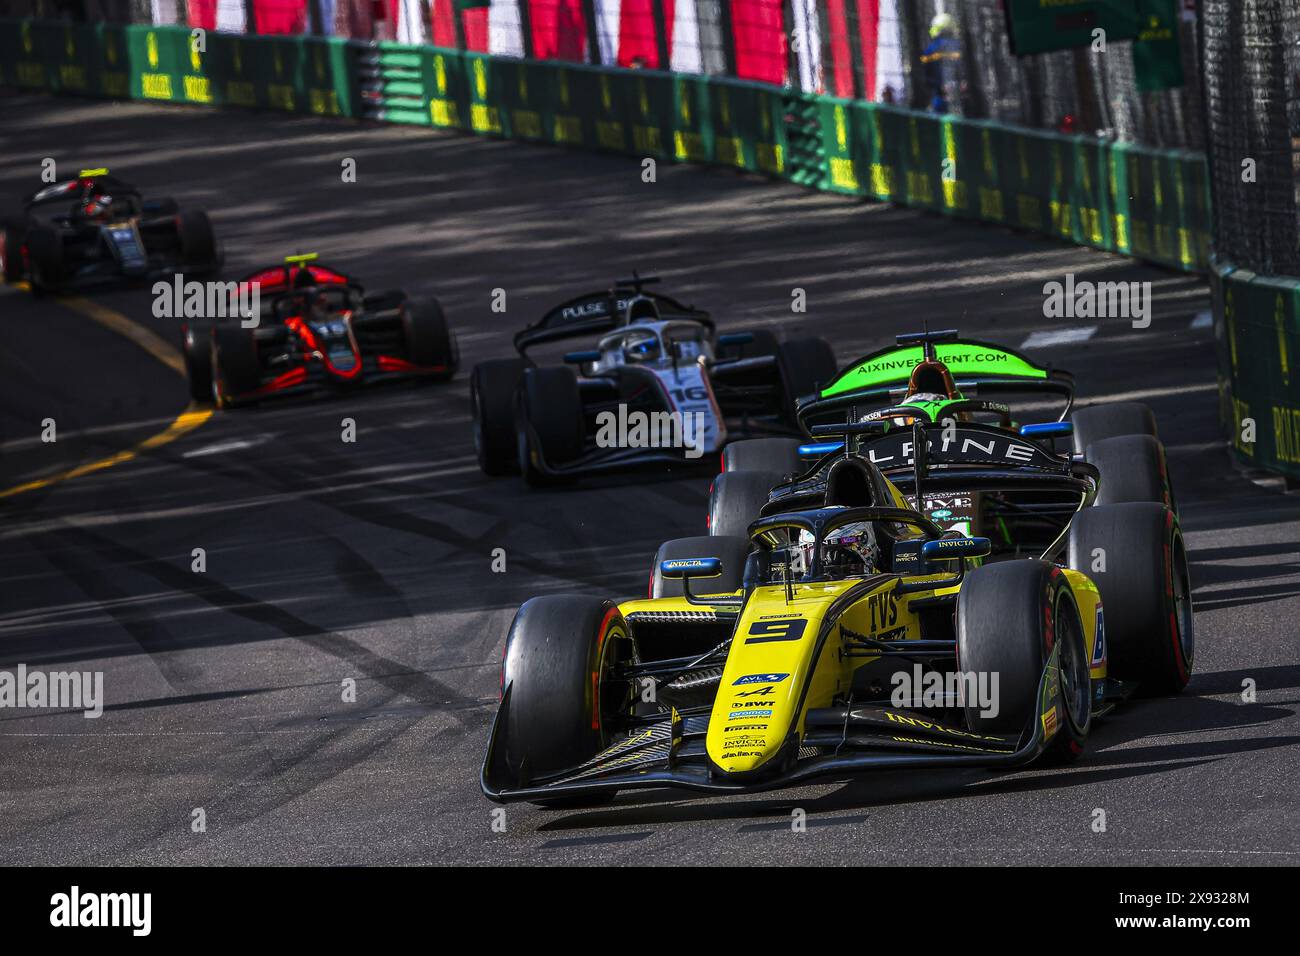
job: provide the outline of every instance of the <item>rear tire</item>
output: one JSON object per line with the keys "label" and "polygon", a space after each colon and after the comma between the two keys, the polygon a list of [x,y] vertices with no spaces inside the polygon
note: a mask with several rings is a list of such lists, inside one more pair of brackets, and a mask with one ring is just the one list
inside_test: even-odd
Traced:
{"label": "rear tire", "polygon": [[1194,620],[1186,551],[1176,517],[1169,509],[1155,502],[1131,502],[1084,509],[1074,516],[1069,532],[1069,565],[1088,575],[1100,590],[1103,606],[1109,677],[1140,682],[1143,694],[1175,694],[1188,683],[1194,664]]}
{"label": "rear tire", "polygon": [[30,229],[25,240],[28,253],[29,281],[33,294],[58,291],[63,281],[63,249],[62,236],[53,229],[38,225]]}
{"label": "rear tire", "polygon": [[1117,436],[1093,442],[1085,449],[1085,459],[1101,471],[1101,481],[1095,506],[1130,502],[1158,502],[1173,510],[1172,494],[1164,449],[1159,440],[1149,435],[1136,434]]}
{"label": "rear tire", "polygon": [[1084,453],[1089,444],[1109,438],[1124,435],[1143,435],[1158,436],[1154,414],[1146,404],[1129,402],[1102,404],[1076,410],[1071,414],[1070,419],[1074,427],[1073,444],[1075,453]]}
{"label": "rear tire", "polygon": [[748,526],[760,516],[759,511],[768,502],[771,489],[782,482],[786,476],[776,472],[752,471],[731,471],[716,475],[710,488],[707,525],[710,536],[734,536],[748,538]]}
{"label": "rear tire", "polygon": [[514,414],[516,396],[527,363],[522,359],[503,359],[482,362],[474,366],[470,378],[470,396],[473,419],[475,451],[481,470],[487,475],[504,475],[516,470],[519,466]]}
{"label": "rear tire", "polygon": [[1082,751],[1091,723],[1091,688],[1083,625],[1065,575],[1047,561],[1025,559],[1000,562],[975,569],[967,575],[959,595],[957,609],[958,654],[962,673],[998,675],[998,714],[985,717],[978,702],[964,702],[967,725],[972,732],[1015,736],[1039,717],[1038,685],[1055,643],[1060,646],[1058,693],[1056,704],[1056,732],[1044,755],[1061,760],[1075,759]]}
{"label": "rear tire", "polygon": [[833,350],[827,341],[820,337],[801,337],[788,340],[781,344],[781,355],[785,370],[792,400],[814,395],[833,380],[839,370]]}
{"label": "rear tire", "polygon": [[199,210],[187,210],[180,213],[177,227],[182,260],[188,267],[205,271],[214,270],[217,266],[217,250],[215,234],[206,212]]}
{"label": "rear tire", "polygon": [[798,474],[802,469],[798,450],[801,445],[800,440],[785,438],[761,438],[733,442],[724,447],[722,454],[722,472],[747,471],[762,471],[779,473],[785,475]]}
{"label": "rear tire", "polygon": [[585,446],[585,422],[576,374],[573,369],[563,366],[541,368],[528,368],[523,374],[518,407],[518,429],[519,463],[525,479],[530,485],[543,486],[554,483],[555,479],[542,469],[542,464],[559,465],[580,458]]}
{"label": "rear tire", "polygon": [[212,361],[211,355],[212,349],[211,336],[202,333],[187,325],[183,328],[182,339],[182,353],[191,399],[197,403],[209,403],[213,402]]}
{"label": "rear tire", "polygon": [[[599,753],[610,742],[610,721],[627,702],[632,685],[621,687],[609,678],[617,664],[634,656],[633,642],[614,601],[575,595],[553,595],[529,599],[517,611],[507,637],[501,683],[510,689],[508,731],[504,742],[506,762],[516,778],[526,782],[573,768]],[[571,797],[539,802],[545,805],[575,805]],[[610,797],[600,794],[588,802],[602,802]]]}
{"label": "rear tire", "polygon": [[657,551],[651,570],[649,590],[649,598],[676,597],[684,594],[681,579],[664,578],[660,572],[660,565],[663,560],[686,558],[718,558],[722,564],[722,573],[718,577],[697,579],[692,585],[692,594],[696,596],[707,594],[732,594],[741,589],[746,561],[751,546],[748,537],[710,535],[681,538],[665,542]]}
{"label": "rear tire", "polygon": [[440,380],[450,379],[458,369],[459,357],[458,344],[454,334],[449,327],[444,313],[439,302],[431,297],[406,298],[399,307],[409,361],[416,365],[441,369],[433,376]]}
{"label": "rear tire", "polygon": [[23,280],[25,272],[22,252],[22,248],[28,228],[26,220],[5,220],[0,228],[0,279],[7,283],[15,283]]}

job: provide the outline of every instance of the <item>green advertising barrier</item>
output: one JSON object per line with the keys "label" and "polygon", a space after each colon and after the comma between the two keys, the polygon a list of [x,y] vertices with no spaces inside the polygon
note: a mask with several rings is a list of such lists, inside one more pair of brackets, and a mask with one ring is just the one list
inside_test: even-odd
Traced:
{"label": "green advertising barrier", "polygon": [[1220,360],[1220,412],[1234,455],[1245,465],[1282,473],[1292,487],[1300,487],[1300,279],[1262,276],[1213,261],[1210,272],[1215,310],[1215,330]]}
{"label": "green advertising barrier", "polygon": [[230,105],[327,116],[360,117],[689,162],[711,163],[778,176],[809,187],[868,197],[1011,226],[1188,270],[1204,269],[1208,261],[1209,210],[1206,162],[1198,153],[1151,149],[810,94],[721,78],[548,62],[521,61],[444,49],[310,37],[249,37],[209,32],[200,50],[185,27],[78,25],[52,21],[0,20],[0,68],[4,82],[23,89],[204,105]]}
{"label": "green advertising barrier", "polygon": [[310,37],[252,37],[208,32],[205,49],[195,49],[187,28],[72,24],[29,20],[0,20],[3,80],[19,88],[208,105],[227,105],[407,123],[686,162],[713,163],[785,178],[805,186],[884,200],[1028,230],[1189,270],[1206,268],[1210,215],[1205,157],[1189,152],[1151,149],[810,94],[723,78],[508,59],[444,49]]}

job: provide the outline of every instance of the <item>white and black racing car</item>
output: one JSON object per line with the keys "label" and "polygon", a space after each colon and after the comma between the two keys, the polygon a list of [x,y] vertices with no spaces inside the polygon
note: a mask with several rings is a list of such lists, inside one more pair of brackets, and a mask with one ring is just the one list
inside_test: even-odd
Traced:
{"label": "white and black racing car", "polygon": [[[531,486],[583,475],[650,465],[692,464],[718,452],[733,439],[801,434],[796,412],[798,398],[815,394],[838,371],[831,346],[821,337],[780,338],[768,328],[719,334],[709,314],[644,287],[659,280],[635,275],[609,289],[572,298],[514,336],[517,357],[480,362],[473,369],[470,382],[476,452],[482,470],[491,476],[520,471]],[[546,345],[583,336],[598,338],[592,350],[565,353],[557,364],[540,364],[530,353]]]}

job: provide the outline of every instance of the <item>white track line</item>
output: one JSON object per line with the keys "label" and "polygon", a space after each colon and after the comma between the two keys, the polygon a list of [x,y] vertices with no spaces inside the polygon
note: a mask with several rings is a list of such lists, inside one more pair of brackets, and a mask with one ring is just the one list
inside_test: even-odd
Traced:
{"label": "white track line", "polygon": [[1089,326],[1048,331],[1036,331],[1030,334],[1020,346],[1021,350],[1040,348],[1069,344],[1085,341],[1094,336],[1098,330],[1098,326]]}

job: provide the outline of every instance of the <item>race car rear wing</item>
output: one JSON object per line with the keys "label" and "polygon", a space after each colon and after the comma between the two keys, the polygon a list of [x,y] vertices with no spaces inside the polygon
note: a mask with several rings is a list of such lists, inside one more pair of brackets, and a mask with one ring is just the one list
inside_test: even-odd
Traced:
{"label": "race car rear wing", "polygon": [[600,335],[626,325],[630,303],[639,298],[651,300],[663,319],[684,319],[705,325],[712,335],[715,325],[708,312],[686,305],[666,295],[642,289],[641,285],[654,279],[639,277],[610,289],[585,294],[566,301],[550,310],[537,321],[514,335],[514,346],[521,355],[534,346],[576,337]]}
{"label": "race car rear wing", "polygon": [[1064,420],[1072,408],[1075,389],[1074,377],[1068,372],[1037,363],[1015,349],[978,340],[957,338],[954,331],[898,336],[898,344],[869,354],[845,367],[813,400],[802,402],[796,414],[806,432],[812,424],[828,422],[843,414],[853,414],[854,405],[869,405],[878,399],[897,399],[905,396],[912,370],[926,358],[933,357],[947,366],[959,390],[967,397],[990,393],[1049,393],[1062,395],[1066,402],[1057,420]]}

